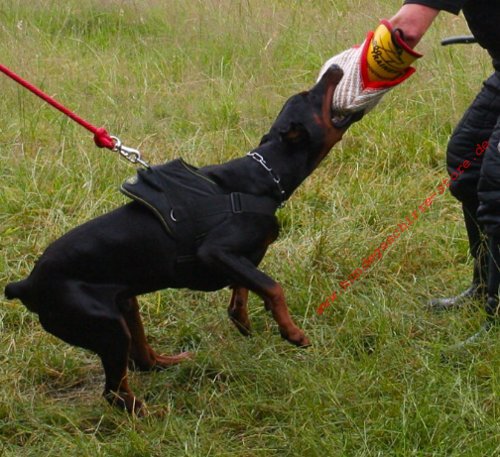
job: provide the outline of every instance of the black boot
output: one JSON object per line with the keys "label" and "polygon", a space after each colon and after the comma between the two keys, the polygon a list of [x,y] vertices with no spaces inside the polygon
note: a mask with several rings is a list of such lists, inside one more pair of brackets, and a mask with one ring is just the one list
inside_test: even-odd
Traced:
{"label": "black boot", "polygon": [[479,259],[474,259],[474,268],[472,284],[468,289],[456,296],[452,297],[430,299],[429,306],[436,311],[444,311],[459,308],[475,300],[479,301],[486,302],[487,298],[486,280],[485,273],[486,275],[485,267],[486,263],[481,255]]}
{"label": "black boot", "polygon": [[484,336],[494,328],[498,328],[500,321],[499,290],[500,286],[500,237],[489,236],[489,274],[487,284],[487,289],[485,303],[485,309],[487,318],[479,330],[479,331],[461,343],[452,347],[452,349],[462,349],[474,343],[480,343],[482,337]]}
{"label": "black boot", "polygon": [[462,203],[464,218],[468,236],[471,255],[475,258],[472,283],[470,287],[459,295],[452,297],[430,299],[429,304],[430,308],[436,311],[442,311],[460,308],[471,301],[476,300],[486,302],[487,296],[488,257],[487,253],[488,249],[485,236],[481,226],[477,220],[476,215],[478,204],[477,200],[467,201]]}

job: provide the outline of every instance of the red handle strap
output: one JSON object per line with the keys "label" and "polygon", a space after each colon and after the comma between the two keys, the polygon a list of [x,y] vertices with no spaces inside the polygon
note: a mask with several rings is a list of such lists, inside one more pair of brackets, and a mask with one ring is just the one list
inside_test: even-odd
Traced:
{"label": "red handle strap", "polygon": [[43,100],[51,105],[94,134],[94,141],[97,146],[101,148],[107,148],[112,150],[115,146],[115,141],[108,133],[105,128],[101,127],[99,128],[93,125],[81,118],[64,106],[51,97],[46,94],[38,88],[22,78],[18,75],[6,67],[0,64],[0,71],[39,97]]}

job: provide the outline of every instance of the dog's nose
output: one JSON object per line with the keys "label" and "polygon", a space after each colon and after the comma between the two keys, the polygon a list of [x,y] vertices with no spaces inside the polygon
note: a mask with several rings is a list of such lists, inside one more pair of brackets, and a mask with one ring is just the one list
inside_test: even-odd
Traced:
{"label": "dog's nose", "polygon": [[332,64],[323,74],[321,77],[321,81],[323,81],[330,85],[331,84],[338,84],[342,78],[344,73],[342,69],[337,65],[336,64]]}

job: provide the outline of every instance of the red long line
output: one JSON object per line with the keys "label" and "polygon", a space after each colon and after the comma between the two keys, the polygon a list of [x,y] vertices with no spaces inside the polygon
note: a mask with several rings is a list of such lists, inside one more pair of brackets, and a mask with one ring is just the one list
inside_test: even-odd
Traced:
{"label": "red long line", "polygon": [[80,117],[51,97],[6,67],[0,64],[0,71],[39,97],[43,100],[69,117],[80,125],[94,134],[94,141],[97,146],[103,148],[113,149],[115,142],[103,127],[98,128]]}

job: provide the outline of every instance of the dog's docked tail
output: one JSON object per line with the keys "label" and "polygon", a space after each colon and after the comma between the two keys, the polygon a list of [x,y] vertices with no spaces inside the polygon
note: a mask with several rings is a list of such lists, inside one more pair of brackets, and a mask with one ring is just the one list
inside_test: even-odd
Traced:
{"label": "dog's docked tail", "polygon": [[16,282],[13,282],[6,285],[4,293],[6,298],[10,300],[13,299],[20,299],[27,308],[31,311],[36,312],[37,310],[35,305],[31,299],[31,286],[29,282],[29,278]]}

